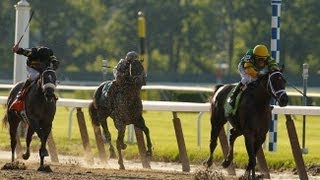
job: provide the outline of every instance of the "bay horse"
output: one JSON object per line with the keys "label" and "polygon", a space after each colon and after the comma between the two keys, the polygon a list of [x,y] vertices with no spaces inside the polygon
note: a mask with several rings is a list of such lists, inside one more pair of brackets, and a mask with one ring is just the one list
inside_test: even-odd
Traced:
{"label": "bay horse", "polygon": [[145,83],[145,77],[140,75],[143,70],[143,66],[139,63],[134,61],[131,64],[132,67],[130,68],[131,72],[129,73],[133,81],[129,83],[122,84],[119,88],[119,92],[116,93],[115,97],[105,97],[103,91],[106,84],[108,85],[109,82],[105,82],[99,85],[99,86],[95,92],[93,100],[89,106],[89,114],[91,118],[93,125],[97,126],[101,125],[106,141],[109,145],[110,158],[114,158],[116,157],[113,146],[111,140],[111,135],[109,131],[107,121],[106,121],[108,117],[111,117],[118,132],[116,143],[117,150],[118,154],[118,159],[119,169],[125,169],[123,162],[122,152],[120,151],[126,149],[127,146],[124,142],[124,138],[126,129],[126,125],[132,124],[143,131],[146,137],[147,147],[146,155],[151,157],[152,153],[152,145],[149,133],[149,130],[142,115],[143,111],[141,96],[140,94],[142,85],[146,84]]}
{"label": "bay horse", "polygon": [[266,138],[266,135],[270,126],[271,120],[271,113],[272,109],[270,105],[271,99],[274,98],[281,107],[286,106],[288,102],[288,97],[285,90],[286,81],[283,76],[282,71],[272,71],[258,78],[258,80],[252,83],[248,84],[246,89],[242,93],[238,107],[234,114],[230,115],[227,111],[228,105],[230,109],[230,106],[227,101],[234,86],[230,84],[217,86],[212,99],[211,100],[211,128],[210,151],[209,158],[204,163],[205,166],[210,167],[213,162],[213,153],[217,145],[217,139],[221,129],[227,121],[232,125],[232,129],[230,130],[229,145],[229,149],[228,154],[221,166],[225,168],[229,166],[233,160],[233,148],[236,138],[242,135],[244,136],[245,144],[248,156],[249,156],[247,167],[243,177],[250,179],[250,173],[252,180],[256,178],[255,172],[256,160],[256,156],[258,151],[261,147]]}
{"label": "bay horse", "polygon": [[26,151],[23,155],[23,159],[27,160],[30,156],[30,145],[34,132],[36,132],[41,142],[41,145],[39,150],[40,162],[40,166],[37,171],[46,171],[51,170],[49,166],[44,166],[44,157],[49,155],[46,148],[46,144],[48,136],[51,131],[52,127],[52,122],[54,118],[56,110],[56,97],[54,93],[56,86],[56,75],[55,71],[49,68],[44,70],[38,79],[39,80],[34,81],[31,85],[25,98],[25,110],[21,112],[9,109],[10,106],[23,86],[24,82],[20,82],[15,85],[10,91],[6,106],[7,108],[5,117],[3,119],[3,124],[6,125],[9,123],[9,127],[11,143],[11,148],[12,156],[11,163],[15,162],[15,152],[17,141],[17,132],[18,126],[21,121],[24,121],[28,126],[26,138]]}

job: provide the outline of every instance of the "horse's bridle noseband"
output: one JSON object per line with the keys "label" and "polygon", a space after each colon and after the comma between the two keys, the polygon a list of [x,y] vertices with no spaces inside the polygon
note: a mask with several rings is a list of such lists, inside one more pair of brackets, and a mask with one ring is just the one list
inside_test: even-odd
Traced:
{"label": "horse's bridle noseband", "polygon": [[275,71],[271,73],[270,73],[268,77],[268,83],[267,87],[270,87],[271,93],[274,98],[275,98],[278,102],[285,93],[286,95],[286,93],[285,89],[281,89],[277,91],[274,90],[271,80],[271,77],[276,74],[280,74],[282,77],[282,73],[279,71]]}

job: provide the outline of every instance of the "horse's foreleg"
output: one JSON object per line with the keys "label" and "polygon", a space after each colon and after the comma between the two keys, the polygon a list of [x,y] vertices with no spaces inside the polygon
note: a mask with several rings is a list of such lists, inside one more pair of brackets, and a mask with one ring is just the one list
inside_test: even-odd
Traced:
{"label": "horse's foreleg", "polygon": [[40,168],[44,166],[44,157],[49,156],[49,154],[46,148],[46,144],[49,134],[50,134],[52,125],[49,125],[48,127],[41,129],[40,129],[42,136],[40,138],[41,142],[41,146],[39,150],[40,160]]}
{"label": "horse's foreleg", "polygon": [[109,148],[110,158],[116,158],[116,156],[114,148],[111,141],[111,135],[109,131],[107,121],[105,120],[103,121],[100,122],[100,123],[103,129],[104,134],[106,142],[107,143],[109,144]]}
{"label": "horse's foreleg", "polygon": [[247,135],[249,134],[245,135],[245,144],[248,156],[249,157],[248,164],[247,166],[245,176],[246,174],[249,179],[250,177],[250,172],[252,172],[251,176],[253,180],[254,178],[255,180],[255,171],[256,161],[256,157],[254,153],[254,135],[251,134]]}
{"label": "horse's foreleg", "polygon": [[124,125],[120,125],[122,126],[117,128],[118,130],[117,145],[118,157],[119,155],[118,159],[119,169],[125,169],[123,162],[123,159],[121,151],[126,148],[126,145],[124,143],[125,129],[125,125],[123,124]]}
{"label": "horse's foreleg", "polygon": [[141,122],[139,124],[135,124],[135,126],[142,130],[144,133],[146,137],[147,145],[147,149],[148,147],[146,154],[148,156],[152,156],[152,145],[150,137],[150,133],[149,128],[145,125],[145,121],[143,117],[141,115],[140,117],[140,121],[137,122]]}
{"label": "horse's foreleg", "polygon": [[30,146],[32,139],[33,133],[34,135],[34,129],[33,131],[32,127],[28,126],[28,130],[26,138],[26,152],[22,155],[23,159],[27,160],[28,158],[29,160],[30,154]]}
{"label": "horse's foreleg", "polygon": [[228,154],[226,158],[222,164],[223,167],[226,168],[230,165],[233,160],[234,144],[235,141],[237,137],[239,137],[241,135],[240,132],[233,128],[230,130],[230,134],[229,143],[230,144]]}

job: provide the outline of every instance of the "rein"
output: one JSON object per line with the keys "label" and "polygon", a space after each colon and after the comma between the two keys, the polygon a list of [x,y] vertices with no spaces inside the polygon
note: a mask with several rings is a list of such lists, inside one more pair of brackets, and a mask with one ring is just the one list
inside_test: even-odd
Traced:
{"label": "rein", "polygon": [[271,77],[276,74],[280,74],[282,77],[282,73],[278,71],[274,71],[276,72],[271,72],[273,73],[269,74],[268,79],[268,86],[266,87],[270,87],[271,93],[276,100],[277,98],[277,102],[281,97],[281,96],[285,94],[286,93],[285,89],[281,89],[277,91],[275,91],[272,84]]}

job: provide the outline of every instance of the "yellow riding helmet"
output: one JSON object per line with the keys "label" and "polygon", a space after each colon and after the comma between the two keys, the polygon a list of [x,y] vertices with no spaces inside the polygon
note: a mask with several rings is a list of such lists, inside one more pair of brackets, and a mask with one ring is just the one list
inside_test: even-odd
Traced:
{"label": "yellow riding helmet", "polygon": [[253,54],[256,56],[261,57],[267,57],[268,55],[268,50],[266,46],[264,45],[256,45],[253,50]]}

